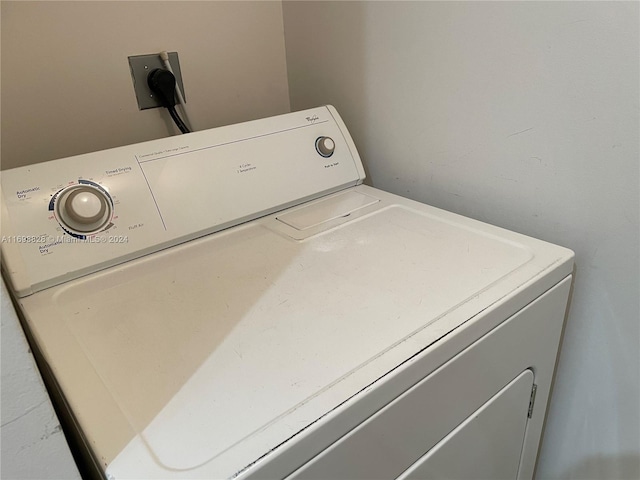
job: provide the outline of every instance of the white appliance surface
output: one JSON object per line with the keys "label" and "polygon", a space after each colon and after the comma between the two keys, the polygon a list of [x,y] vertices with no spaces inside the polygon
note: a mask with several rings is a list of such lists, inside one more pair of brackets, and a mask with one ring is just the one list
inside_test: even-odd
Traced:
{"label": "white appliance surface", "polygon": [[[93,454],[109,478],[227,478],[251,472],[252,465],[358,397],[387,374],[501,300],[519,293],[526,304],[572,273],[571,251],[361,185],[364,173],[355,148],[336,112],[327,107],[250,123],[250,135],[229,127],[201,133],[142,145],[149,153],[168,150],[162,142],[205,145],[226,135],[215,164],[200,151],[178,162],[164,158],[150,166],[140,165],[141,146],[126,147],[89,158],[98,172],[129,168],[116,176],[85,176],[110,193],[113,213],[106,229],[81,236],[62,230],[55,211],[46,208],[65,181],[59,173],[47,188],[39,181],[62,167],[79,168],[82,158],[43,166],[38,182],[24,172],[3,172],[4,215],[13,230],[33,236],[57,233],[80,240],[51,246],[3,244],[4,265],[36,341]],[[312,143],[320,134],[335,138],[335,157],[319,158]],[[292,139],[291,149],[268,143],[279,136]],[[115,232],[128,240],[118,243],[95,240],[113,237]],[[16,212],[37,212],[37,223]],[[31,189],[26,202],[13,193]],[[296,171],[286,182],[281,174]],[[235,181],[255,174],[250,182]]]}
{"label": "white appliance surface", "polygon": [[[470,478],[468,472],[473,471],[473,479],[513,479],[518,477],[521,450],[528,418],[515,406],[520,407],[529,400],[534,379],[534,375],[531,370],[526,370],[521,374],[429,451],[426,455],[400,476],[397,480],[419,480],[428,478],[439,479],[457,479]],[[492,442],[487,442],[486,432],[503,426],[507,425],[503,435],[497,438],[491,437]],[[467,456],[460,457],[460,451],[468,452]],[[466,437],[460,434],[465,431]],[[497,457],[502,461],[496,462]]]}
{"label": "white appliance surface", "polygon": [[[22,296],[100,269],[210,233],[289,206],[361,183],[364,172],[353,143],[336,111],[326,107],[312,110],[101,151],[2,172],[3,211],[3,234],[12,241],[1,243],[13,290]],[[65,192],[78,187],[88,188],[94,201],[101,196],[106,207],[101,227],[87,233],[65,226],[60,208]],[[314,145],[316,138],[334,138],[335,152],[327,159],[318,154]]]}

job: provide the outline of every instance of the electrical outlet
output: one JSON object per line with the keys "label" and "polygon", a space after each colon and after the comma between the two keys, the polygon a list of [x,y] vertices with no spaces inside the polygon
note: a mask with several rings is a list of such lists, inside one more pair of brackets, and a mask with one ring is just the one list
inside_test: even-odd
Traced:
{"label": "electrical outlet", "polygon": [[[158,68],[165,68],[159,54],[151,54],[147,55],[128,56],[129,65],[139,109],[143,110],[152,108],[161,107],[160,103],[155,97],[153,93],[148,86],[147,79],[149,73]],[[178,87],[179,87],[186,102],[186,97],[182,80],[178,54],[177,52],[168,52],[170,62]]]}

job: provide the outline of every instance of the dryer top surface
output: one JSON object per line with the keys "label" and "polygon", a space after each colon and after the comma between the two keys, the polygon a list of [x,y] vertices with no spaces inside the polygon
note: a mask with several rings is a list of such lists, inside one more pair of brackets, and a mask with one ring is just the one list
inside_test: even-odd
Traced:
{"label": "dryer top surface", "polygon": [[[561,267],[569,274],[571,251],[366,187],[360,186],[279,214],[275,214],[39,292],[22,300],[31,326],[42,343],[48,361],[87,435],[107,462],[115,478],[145,455],[145,468],[183,476],[204,471],[220,476],[232,475],[354,396],[400,364],[521,286]],[[104,411],[118,412],[127,428],[116,431],[118,422],[104,420]],[[101,387],[87,396],[87,382]]]}

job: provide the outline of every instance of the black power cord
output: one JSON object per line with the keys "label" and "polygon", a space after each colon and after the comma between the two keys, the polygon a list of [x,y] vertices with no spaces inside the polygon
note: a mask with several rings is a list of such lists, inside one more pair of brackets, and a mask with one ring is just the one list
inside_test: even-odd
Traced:
{"label": "black power cord", "polygon": [[150,72],[147,78],[147,82],[150,88],[156,95],[162,106],[166,108],[177,126],[183,134],[190,133],[190,131],[178,114],[175,109],[176,102],[175,97],[176,80],[174,75],[166,69],[158,68]]}

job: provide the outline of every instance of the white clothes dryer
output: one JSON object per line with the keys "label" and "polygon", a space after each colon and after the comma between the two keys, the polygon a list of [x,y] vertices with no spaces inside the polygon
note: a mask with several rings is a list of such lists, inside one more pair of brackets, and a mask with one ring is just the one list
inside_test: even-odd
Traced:
{"label": "white clothes dryer", "polygon": [[53,397],[65,419],[65,430],[85,459],[85,471],[98,478],[118,479],[263,478],[327,479],[456,478],[532,478],[545,418],[572,277],[573,254],[570,250],[425,205],[362,184],[365,172],[353,141],[335,109],[330,106],[2,171],[2,269],[20,306],[24,324]]}

